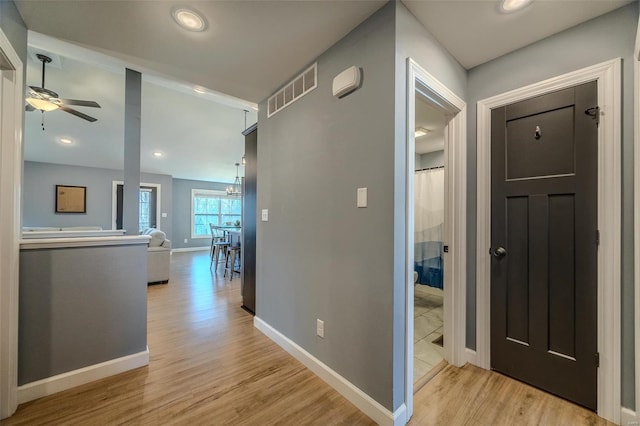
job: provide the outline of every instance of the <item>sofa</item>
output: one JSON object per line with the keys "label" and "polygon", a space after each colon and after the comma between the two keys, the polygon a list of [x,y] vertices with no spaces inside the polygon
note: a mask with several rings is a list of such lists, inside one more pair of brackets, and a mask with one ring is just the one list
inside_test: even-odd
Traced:
{"label": "sofa", "polygon": [[149,242],[147,266],[148,278],[147,280],[149,284],[161,283],[162,284],[168,283],[170,274],[170,265],[171,241],[166,238],[166,234],[161,230],[154,228],[146,228],[139,233],[142,235],[147,235],[151,237]]}

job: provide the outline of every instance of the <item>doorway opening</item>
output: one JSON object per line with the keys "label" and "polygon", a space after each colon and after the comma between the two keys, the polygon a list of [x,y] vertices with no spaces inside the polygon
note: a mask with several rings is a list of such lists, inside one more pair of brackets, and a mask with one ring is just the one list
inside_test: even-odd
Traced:
{"label": "doorway opening", "polygon": [[[413,412],[414,376],[421,376],[419,370],[414,370],[414,364],[419,364],[418,369],[426,366],[414,361],[417,357],[422,362],[432,356],[430,365],[438,364],[440,357],[449,364],[461,366],[468,360],[465,345],[466,255],[466,103],[409,57],[407,63],[407,120],[406,141],[405,248],[406,309],[405,326],[405,395],[406,419],[410,418]],[[432,170],[440,170],[440,222],[430,227],[441,228],[441,237],[422,232],[416,241],[416,169],[440,167]],[[431,142],[432,147],[438,143],[441,149],[433,148],[433,152],[442,151],[438,153],[427,153],[420,137],[416,137],[416,128],[432,126],[426,122],[418,125],[423,116],[417,117],[418,110],[422,111],[424,105],[431,110],[432,118],[442,130],[442,139],[439,143]],[[417,155],[416,144],[428,155],[419,157],[420,166],[416,166]],[[423,306],[414,311],[416,291]],[[415,317],[430,312],[424,319],[418,319],[419,326],[414,325]],[[438,369],[430,369],[431,373],[420,384],[425,383]],[[432,290],[427,287],[437,287],[441,283],[441,290]],[[421,342],[416,351],[414,345],[416,339]],[[441,319],[441,326],[434,322],[439,315]],[[437,334],[442,335],[442,346],[439,350],[440,338]],[[422,329],[422,324],[429,324],[426,331]],[[441,164],[429,166],[431,160]],[[430,138],[424,138],[426,146]],[[422,347],[426,347],[428,351],[422,352]],[[418,246],[418,257],[414,256]]]}
{"label": "doorway opening", "polygon": [[0,212],[0,384],[0,419],[8,417],[17,409],[18,300],[19,242],[21,234],[21,204],[20,199],[22,188],[22,162],[23,142],[22,137],[24,100],[23,99],[23,64],[4,32],[0,28],[0,204],[2,208]]}
{"label": "doorway opening", "polygon": [[[149,183],[141,183],[139,194],[139,230],[141,231],[147,228],[157,228],[160,223],[161,217],[161,184]],[[124,186],[122,181],[113,181],[112,208],[112,229],[123,229],[123,190]]]}
{"label": "doorway opening", "polygon": [[418,389],[427,381],[432,371],[443,366],[444,354],[444,277],[447,272],[444,267],[445,247],[445,136],[444,132],[447,122],[447,117],[444,111],[432,102],[417,89],[415,95],[415,163],[414,186],[414,360],[413,376],[414,389]]}

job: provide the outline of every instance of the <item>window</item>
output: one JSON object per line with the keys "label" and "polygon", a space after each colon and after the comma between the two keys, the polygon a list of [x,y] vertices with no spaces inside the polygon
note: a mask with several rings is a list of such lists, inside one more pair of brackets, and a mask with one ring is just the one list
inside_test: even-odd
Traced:
{"label": "window", "polygon": [[143,230],[151,227],[151,198],[152,190],[148,188],[141,188],[139,194],[139,229]]}
{"label": "window", "polygon": [[192,189],[192,238],[205,238],[211,236],[209,224],[220,225],[234,224],[241,220],[241,198],[227,196],[225,192],[220,191],[202,190]]}

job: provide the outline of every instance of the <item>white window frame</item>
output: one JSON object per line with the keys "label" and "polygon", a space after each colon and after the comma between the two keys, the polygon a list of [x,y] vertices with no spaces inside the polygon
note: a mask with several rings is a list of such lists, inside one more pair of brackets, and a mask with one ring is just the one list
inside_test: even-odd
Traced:
{"label": "white window frame", "polygon": [[194,188],[191,192],[191,204],[190,225],[190,229],[191,239],[202,239],[211,238],[210,234],[206,235],[206,236],[194,234],[195,221],[194,210],[194,199],[196,195],[201,194],[209,196],[214,196],[222,198],[233,199],[237,197],[230,196],[224,191],[220,190],[198,189]]}

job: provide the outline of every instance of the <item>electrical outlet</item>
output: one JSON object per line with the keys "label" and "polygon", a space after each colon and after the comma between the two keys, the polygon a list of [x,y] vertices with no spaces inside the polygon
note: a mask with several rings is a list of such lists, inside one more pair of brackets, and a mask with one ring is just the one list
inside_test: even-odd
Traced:
{"label": "electrical outlet", "polygon": [[188,239],[186,237],[184,240],[184,243],[188,243]]}
{"label": "electrical outlet", "polygon": [[319,337],[324,338],[324,321],[317,319],[317,334]]}

